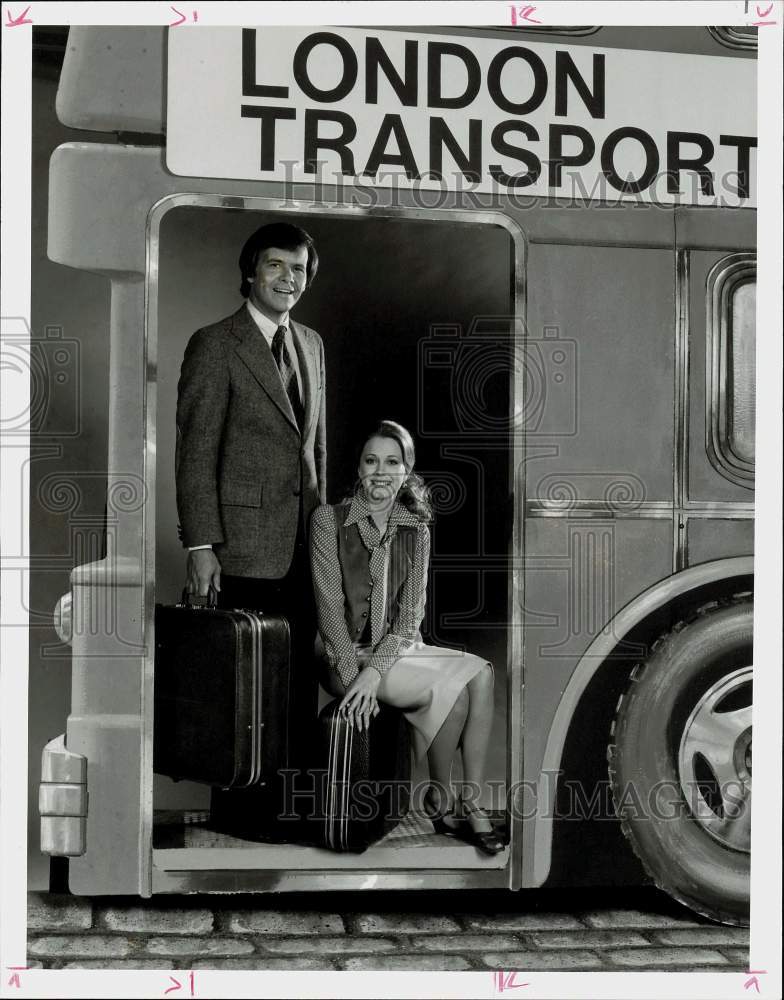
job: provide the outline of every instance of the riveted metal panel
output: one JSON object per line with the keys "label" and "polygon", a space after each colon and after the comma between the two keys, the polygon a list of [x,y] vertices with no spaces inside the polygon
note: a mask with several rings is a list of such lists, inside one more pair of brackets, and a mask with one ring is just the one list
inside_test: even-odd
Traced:
{"label": "riveted metal panel", "polygon": [[672,518],[582,518],[577,515],[558,518],[529,518],[526,522],[525,566],[526,570],[525,622],[524,755],[526,780],[537,781],[546,739],[562,693],[587,646],[606,629],[608,622],[638,594],[668,576],[671,570]]}
{"label": "riveted metal panel", "polygon": [[[672,496],[674,349],[674,288],[672,251],[586,246],[545,246],[534,243],[530,247],[528,267],[528,329],[541,354],[540,368],[533,370],[528,400],[526,496],[529,501],[558,495],[561,483],[569,497],[595,501],[624,490],[641,501],[668,501]],[[540,423],[535,422],[537,404],[543,413]]]}
{"label": "riveted metal panel", "polygon": [[754,547],[754,519],[747,514],[744,518],[731,519],[715,517],[705,518],[689,517],[687,531],[687,563],[692,566],[712,559],[752,554]]}

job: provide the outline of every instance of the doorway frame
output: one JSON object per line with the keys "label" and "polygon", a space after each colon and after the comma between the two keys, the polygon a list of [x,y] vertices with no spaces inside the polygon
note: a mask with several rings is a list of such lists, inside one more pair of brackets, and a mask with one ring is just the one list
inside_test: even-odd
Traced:
{"label": "doorway frame", "polygon": [[[142,840],[149,846],[143,857],[142,881],[152,893],[199,891],[283,891],[312,890],[316,879],[321,890],[370,888],[387,889],[414,888],[426,889],[507,887],[515,890],[522,885],[522,816],[519,807],[523,776],[523,638],[524,578],[522,551],[524,532],[525,425],[516,416],[524,413],[524,379],[514,375],[525,367],[527,240],[524,230],[504,211],[406,207],[364,207],[309,202],[295,199],[193,192],[172,194],[157,200],[148,213],[145,232],[146,262],[144,306],[144,440],[143,473],[150,500],[143,509],[144,653],[141,709],[143,732],[141,768]],[[503,867],[428,869],[342,867],[301,870],[242,868],[156,868],[152,844],[153,822],[154,628],[156,534],[158,290],[161,221],[170,210],[184,207],[260,212],[292,218],[327,217],[338,219],[398,219],[495,226],[506,230],[513,242],[513,264],[510,275],[511,312],[515,319],[510,336],[514,337],[514,356],[510,379],[510,435],[508,485],[513,495],[513,520],[508,552],[507,622],[511,631],[507,643],[507,705],[506,772],[510,838],[508,856]],[[182,848],[183,862],[187,863],[187,852],[197,848]],[[515,336],[521,320],[525,337]]]}

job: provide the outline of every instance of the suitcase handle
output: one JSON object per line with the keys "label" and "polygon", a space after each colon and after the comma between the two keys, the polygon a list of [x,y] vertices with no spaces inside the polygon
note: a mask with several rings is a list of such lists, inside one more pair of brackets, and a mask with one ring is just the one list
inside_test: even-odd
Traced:
{"label": "suitcase handle", "polygon": [[182,593],[182,605],[187,607],[191,606],[213,608],[217,608],[217,593],[214,587],[210,585],[207,596],[189,594],[185,588]]}

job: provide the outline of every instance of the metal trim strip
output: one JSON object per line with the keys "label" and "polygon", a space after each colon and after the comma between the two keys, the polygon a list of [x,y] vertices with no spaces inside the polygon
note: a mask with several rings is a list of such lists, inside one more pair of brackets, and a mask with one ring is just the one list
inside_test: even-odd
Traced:
{"label": "metal trim strip", "polygon": [[690,250],[677,249],[675,263],[675,371],[673,485],[673,555],[672,568],[674,573],[684,568],[686,557],[685,553],[686,535],[685,524],[681,514],[685,499],[688,495],[689,415],[689,302]]}
{"label": "metal trim strip", "polygon": [[[557,25],[551,26],[530,24],[522,26],[492,26],[495,30],[517,34],[543,35],[584,36],[595,34],[600,30],[602,26],[577,26]],[[527,8],[531,10],[536,8]]]}
{"label": "metal trim strip", "polygon": [[[144,503],[141,514],[143,545],[141,571],[141,586],[143,597],[140,626],[147,647],[142,659],[142,675],[140,705],[142,732],[140,763],[141,813],[139,836],[140,872],[139,877],[139,895],[147,899],[153,894],[153,869],[152,854],[154,791],[153,750],[154,728],[155,592],[156,528],[156,503]],[[156,337],[150,337],[149,317],[158,314],[158,257],[156,240],[154,253],[151,244],[150,218],[148,214],[145,230],[145,261],[146,279],[143,284],[144,339],[142,349],[143,369],[141,411],[144,422],[144,433],[142,463],[143,477],[152,497],[156,497],[157,398],[158,346]]]}
{"label": "metal trim strip", "polygon": [[641,501],[615,505],[599,499],[570,500],[566,503],[559,501],[534,499],[526,500],[526,517],[590,517],[599,517],[607,519],[626,518],[671,518],[673,507],[671,501]]}
{"label": "metal trim strip", "polygon": [[334,871],[319,869],[295,871],[237,869],[189,870],[166,870],[153,865],[152,874],[152,893],[219,892],[312,892],[316,882],[325,891],[394,890],[434,890],[510,888],[508,868],[446,869],[419,869]]}
{"label": "metal trim strip", "polygon": [[754,505],[741,503],[713,504],[702,504],[687,505],[683,510],[683,516],[689,518],[743,519],[748,520],[753,520],[755,515]]}
{"label": "metal trim strip", "polygon": [[254,757],[254,765],[255,769],[254,782],[260,782],[264,776],[263,743],[263,701],[264,697],[263,684],[263,641],[261,615],[253,613],[252,617],[255,635],[255,662],[253,667],[254,679],[256,690],[254,730],[256,735],[256,741],[257,751]]}
{"label": "metal trim strip", "polygon": [[[240,751],[242,745],[239,732],[235,730],[235,757],[232,784],[239,785],[240,779],[242,772],[242,756]],[[233,630],[235,638],[235,664],[239,664],[241,660],[242,646],[240,631],[235,622]],[[235,674],[234,678],[235,690],[234,694],[235,700],[235,727],[237,722],[236,717],[236,708],[239,698],[239,686],[240,686],[238,670],[235,667]],[[252,747],[252,732],[251,734],[251,749]],[[225,616],[230,618],[230,615]]]}
{"label": "metal trim strip", "polygon": [[342,728],[344,733],[343,744],[343,754],[341,780],[339,789],[340,795],[339,838],[339,850],[347,850],[348,843],[349,803],[350,799],[349,790],[351,775],[351,755],[353,748],[353,726],[347,725]]}
{"label": "metal trim strip", "polygon": [[751,35],[745,32],[739,30],[739,26],[706,26],[711,35],[724,47],[734,50],[757,52],[758,48],[757,34]]}
{"label": "metal trim strip", "polygon": [[329,779],[327,805],[325,817],[325,841],[331,849],[335,848],[333,815],[335,811],[335,784],[334,780],[335,764],[337,757],[337,749],[335,719],[333,715],[330,721],[329,752],[328,757],[328,775]]}
{"label": "metal trim strip", "polygon": [[[247,765],[244,769],[238,753],[235,762],[235,776],[236,787],[247,787],[252,786],[256,778],[257,734],[255,722],[256,688],[255,664],[251,663],[251,670],[250,723],[250,744]],[[250,647],[254,651],[254,626],[251,614],[243,609],[235,609],[237,619],[235,630],[239,638],[239,621],[244,621],[250,631],[251,638]],[[239,697],[239,690],[241,683],[241,642],[236,660],[235,673],[235,697]],[[239,780],[239,775],[244,773],[247,777],[241,783]]]}

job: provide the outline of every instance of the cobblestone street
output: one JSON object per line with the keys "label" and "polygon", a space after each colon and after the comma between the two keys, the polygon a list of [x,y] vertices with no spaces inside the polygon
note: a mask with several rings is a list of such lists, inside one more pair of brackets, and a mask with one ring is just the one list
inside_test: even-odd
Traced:
{"label": "cobblestone street", "polygon": [[102,968],[108,969],[399,970],[444,971],[472,970],[741,971],[747,970],[748,930],[704,922],[651,888],[630,891],[562,890],[530,890],[517,893],[443,893],[314,894],[271,897],[245,895],[155,898],[141,905],[138,900],[103,898],[90,899],[31,892],[28,902],[28,967],[49,969]]}

